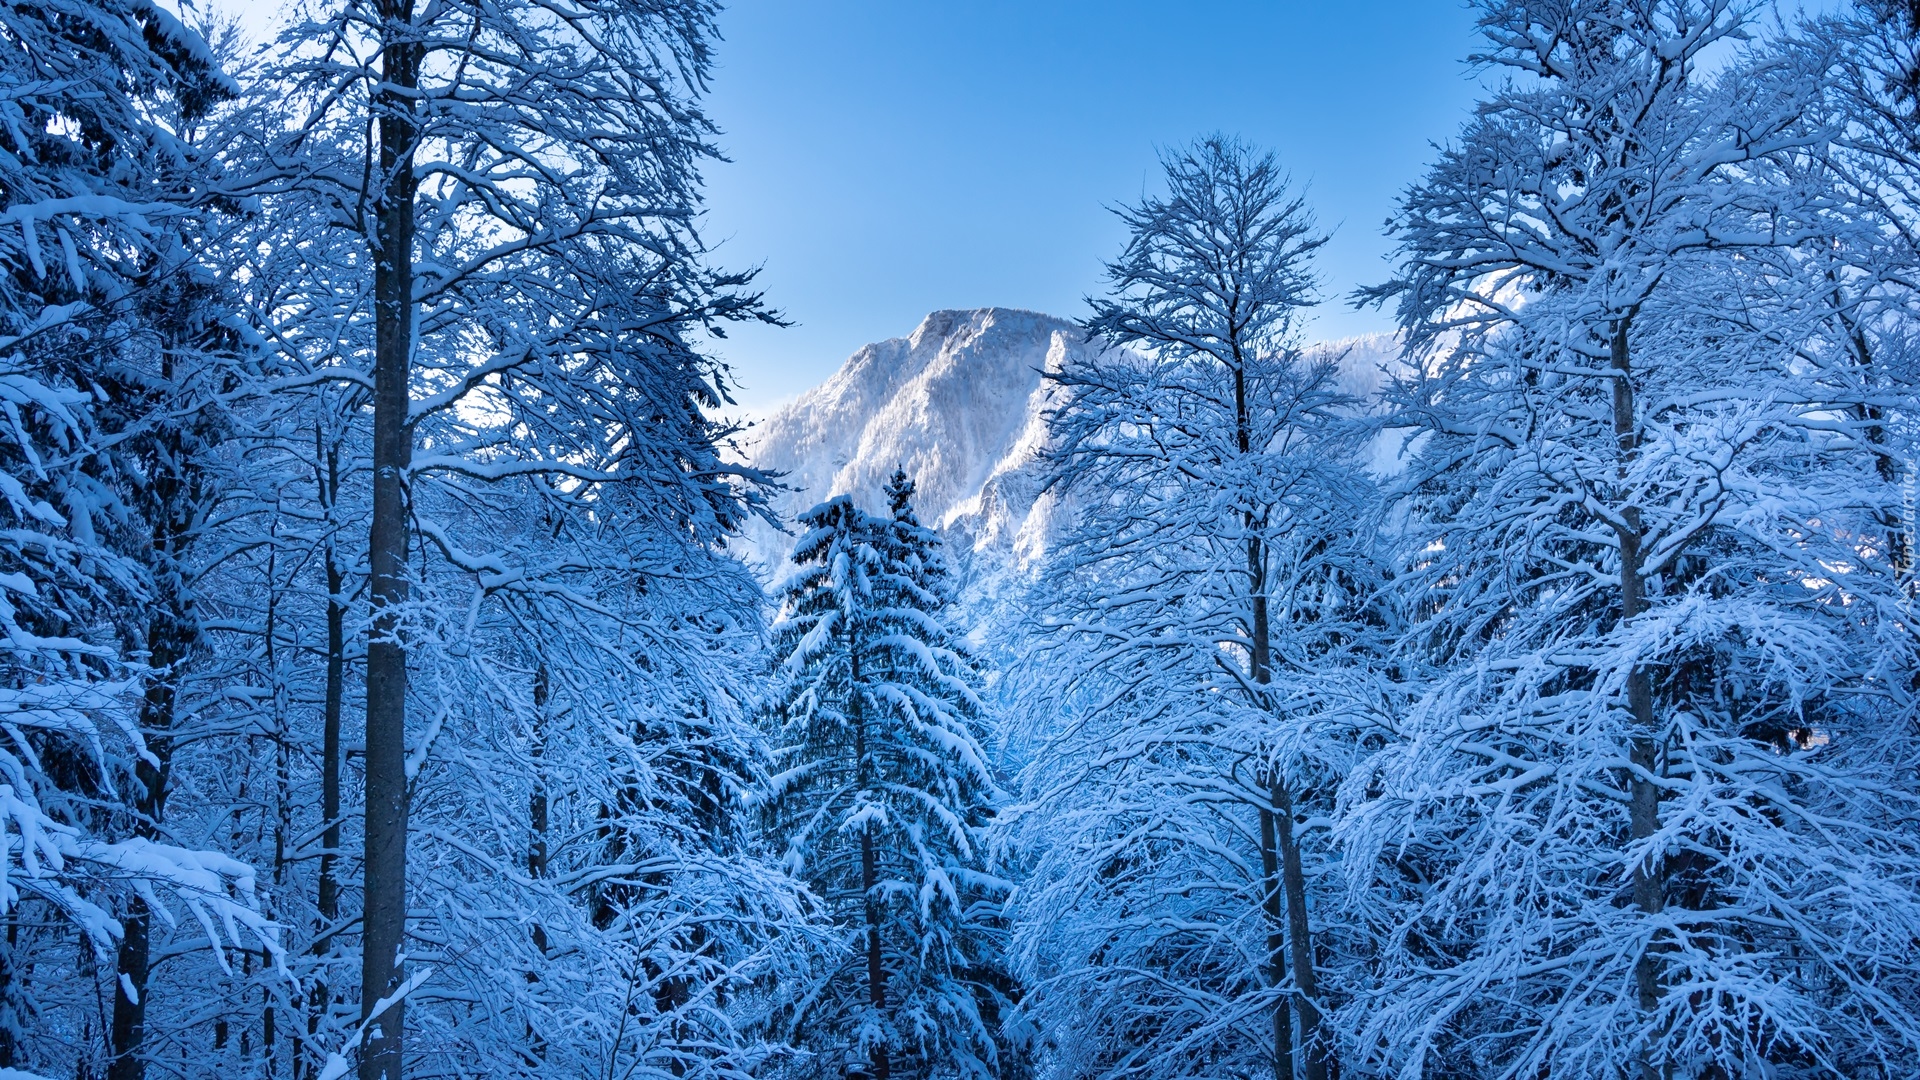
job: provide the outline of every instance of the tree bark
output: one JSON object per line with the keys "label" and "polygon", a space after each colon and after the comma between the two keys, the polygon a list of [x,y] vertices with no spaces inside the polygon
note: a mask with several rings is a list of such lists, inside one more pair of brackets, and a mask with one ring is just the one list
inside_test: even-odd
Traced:
{"label": "tree bark", "polygon": [[[1267,921],[1268,976],[1273,987],[1281,987],[1286,981],[1287,962],[1284,927],[1275,812],[1271,807],[1260,810],[1261,850],[1263,869],[1263,906]],[[1287,998],[1281,997],[1276,1002],[1272,1017],[1273,1065],[1275,1080],[1293,1080],[1294,1072],[1290,1007]]]}
{"label": "tree bark", "polygon": [[[197,637],[197,625],[180,564],[193,531],[200,492],[178,431],[163,432],[159,453],[164,465],[153,472],[151,553],[157,594],[146,628],[148,664],[158,674],[147,683],[140,709],[140,722],[149,755],[135,761],[134,834],[148,840],[157,840],[169,782],[179,671]],[[145,1074],[144,1036],[149,987],[151,913],[142,899],[130,897],[122,921],[124,934],[116,955],[109,1080],[142,1080]],[[172,378],[171,365],[162,370]]]}
{"label": "tree bark", "polygon": [[402,1080],[405,1001],[392,1001],[375,1022],[375,1006],[396,993],[405,978],[402,957],[406,927],[408,796],[405,763],[407,660],[398,615],[409,594],[405,575],[408,529],[405,483],[412,450],[409,383],[414,311],[412,255],[416,186],[412,161],[418,134],[412,91],[418,84],[423,49],[412,34],[412,0],[381,0],[383,84],[376,94],[375,109],[379,127],[381,189],[374,207],[377,242],[375,273],[376,350],[373,431],[373,496],[369,539],[370,597],[374,613],[366,657],[365,860],[361,988],[362,1019],[371,1023],[358,1066],[361,1080]]}
{"label": "tree bark", "polygon": [[1293,831],[1293,808],[1290,793],[1284,784],[1275,782],[1269,790],[1281,859],[1281,875],[1285,893],[1293,972],[1296,989],[1295,1004],[1299,1016],[1305,1080],[1327,1080],[1332,1055],[1320,1029],[1321,1018],[1315,1003],[1318,996],[1301,858]]}
{"label": "tree bark", "polygon": [[[339,915],[338,853],[341,842],[341,729],[345,666],[345,606],[342,600],[345,581],[334,542],[330,537],[325,547],[324,566],[328,591],[326,672],[322,740],[322,820],[327,823],[319,865],[317,907],[326,925],[323,941],[330,941]],[[326,461],[327,471],[321,482],[323,507],[331,530],[339,491],[339,451],[337,445],[327,448]]]}
{"label": "tree bark", "polygon": [[[1642,665],[1635,665],[1627,677],[1628,706],[1636,728],[1628,751],[1632,769],[1629,785],[1631,838],[1637,842],[1653,837],[1659,829],[1659,791],[1654,779],[1658,763],[1657,737],[1650,672]],[[1613,421],[1620,457],[1617,476],[1624,490],[1638,445],[1628,334],[1631,316],[1616,321],[1611,342]],[[1616,527],[1620,551],[1621,623],[1626,626],[1646,608],[1642,546],[1644,531],[1639,507],[1628,505],[1620,511],[1624,525]],[[1662,860],[1647,858],[1634,867],[1633,900],[1647,915],[1660,911],[1663,905],[1664,871]],[[1646,1012],[1655,1008],[1661,995],[1659,959],[1651,943],[1635,963],[1635,977],[1638,1006]],[[1644,1080],[1657,1080],[1663,1069],[1643,1052],[1639,1069]]]}
{"label": "tree bark", "polygon": [[[527,862],[529,877],[538,881],[547,874],[549,859],[548,835],[549,823],[549,808],[543,763],[550,692],[550,673],[543,660],[537,666],[532,691],[534,710],[532,735],[529,751],[533,766],[533,783],[529,798],[530,835]],[[526,1032],[528,1043],[527,1056],[529,1064],[537,1066],[545,1055],[548,1044],[530,1022]],[[544,926],[535,920],[531,929],[531,941],[543,957],[547,953],[549,942]],[[530,986],[540,981],[539,973],[530,968],[524,978]]]}
{"label": "tree bark", "polygon": [[[140,1080],[144,1077],[145,1061],[141,1055],[144,1032],[146,994],[149,971],[149,942],[150,914],[144,902],[137,898],[130,898],[121,921],[124,933],[117,956],[111,1038],[113,1055],[108,1071],[108,1080]],[[129,982],[137,998],[128,997]]]}
{"label": "tree bark", "polygon": [[[328,594],[326,617],[327,644],[322,724],[321,810],[324,829],[318,871],[317,902],[320,924],[310,950],[315,957],[334,951],[340,927],[338,861],[342,839],[341,820],[342,720],[345,668],[345,575],[340,566],[337,547],[332,534],[339,493],[339,449],[337,444],[324,448],[325,472],[317,477],[317,487],[329,534],[324,550],[323,562]],[[307,1019],[308,1047],[318,1046],[322,1023],[334,1002],[324,966],[312,982]],[[294,1074],[297,1079],[304,1074],[306,1048],[295,1047]],[[322,429],[316,424],[315,435],[317,458],[321,456]]]}
{"label": "tree bark", "polygon": [[[1292,839],[1290,803],[1284,811],[1278,799],[1270,799],[1270,805],[1261,809],[1262,857],[1267,891],[1263,903],[1269,924],[1268,941],[1270,976],[1276,986],[1285,981],[1284,951],[1289,934],[1293,940],[1297,988],[1294,997],[1309,1080],[1326,1080],[1324,1048],[1318,1045],[1318,1012],[1306,997],[1312,996],[1311,945],[1307,930],[1304,888],[1296,850],[1288,863],[1286,855]],[[1264,546],[1259,530],[1261,523],[1252,506],[1243,511],[1251,617],[1249,657],[1252,681],[1264,690],[1272,679],[1271,620]],[[1252,428],[1245,373],[1245,358],[1237,341],[1232,346],[1237,449],[1243,457],[1252,454]],[[1277,1080],[1291,1080],[1293,1073],[1292,1030],[1286,998],[1277,999],[1272,1024],[1274,1070]],[[1307,949],[1308,965],[1304,981],[1297,973],[1301,948]],[[1283,933],[1280,888],[1286,888],[1286,916],[1292,923]],[[1271,793],[1284,793],[1279,782],[1272,782]]]}
{"label": "tree bark", "polygon": [[[163,816],[172,746],[170,735],[175,711],[177,665],[185,658],[193,628],[176,590],[169,588],[149,622],[147,638],[150,666],[163,674],[149,683],[142,702],[141,721],[149,752],[157,762],[141,758],[135,764],[135,835],[148,840],[158,839],[157,824]],[[142,1080],[145,1074],[144,1035],[149,986],[151,913],[143,900],[130,897],[122,920],[124,935],[117,951],[111,1036],[112,1054],[107,1080]],[[179,537],[172,534],[176,523],[168,521],[157,528],[167,531],[159,541],[168,559],[175,555]]]}
{"label": "tree bark", "polygon": [[[531,838],[528,853],[528,869],[530,877],[537,879],[545,876],[549,858],[548,847],[549,807],[543,767],[548,703],[550,699],[550,674],[543,661],[537,668],[533,688],[534,722],[530,750],[534,771],[533,783],[529,804]],[[545,951],[544,932],[536,924],[535,931],[536,942]]]}
{"label": "tree bark", "polygon": [[[881,913],[876,895],[877,879],[876,857],[870,825],[863,828],[861,840],[862,875],[866,895],[867,943],[867,971],[870,1003],[878,1015],[884,1016],[886,1011],[886,990],[881,937]],[[880,1045],[872,1053],[870,1062],[873,1080],[888,1080],[891,1068],[887,1047]]]}
{"label": "tree bark", "polygon": [[[276,902],[287,893],[289,868],[287,846],[292,834],[291,765],[291,735],[286,713],[284,688],[277,665],[276,646],[277,597],[275,593],[275,558],[270,556],[268,565],[269,599],[266,639],[266,666],[270,676],[274,702],[275,758],[274,889],[271,899]],[[277,1034],[276,985],[269,983],[263,986],[262,1039],[263,1058],[268,1078],[277,1076]],[[262,959],[263,969],[271,964],[271,953],[263,950]],[[268,917],[278,920],[271,904],[264,910]],[[292,1003],[296,1011],[300,1008],[297,996]]]}

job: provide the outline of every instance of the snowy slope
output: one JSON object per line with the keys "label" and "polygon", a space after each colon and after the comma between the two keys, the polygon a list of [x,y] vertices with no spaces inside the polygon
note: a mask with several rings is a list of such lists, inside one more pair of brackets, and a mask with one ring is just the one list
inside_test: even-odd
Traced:
{"label": "snowy slope", "polygon": [[[934,311],[909,336],[872,343],[855,352],[832,377],[758,425],[744,448],[755,465],[787,473],[785,483],[796,489],[776,501],[787,518],[834,494],[849,493],[869,508],[880,506],[880,487],[898,465],[918,483],[921,519],[946,531],[951,552],[980,569],[1029,566],[1071,512],[1042,490],[1040,454],[1046,445],[1045,417],[1054,393],[1041,377],[1070,357],[1098,350],[1073,322],[1016,308]],[[1343,352],[1342,388],[1367,397],[1379,384],[1379,369],[1398,355],[1390,336],[1377,335],[1312,347]],[[757,525],[748,536],[747,555],[776,578],[793,539]]]}

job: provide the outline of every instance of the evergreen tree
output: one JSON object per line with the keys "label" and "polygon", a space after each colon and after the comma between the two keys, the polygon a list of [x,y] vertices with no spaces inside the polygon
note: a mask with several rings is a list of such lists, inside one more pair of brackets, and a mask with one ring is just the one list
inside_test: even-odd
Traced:
{"label": "evergreen tree", "polygon": [[[224,943],[237,922],[253,924],[269,957],[279,948],[254,896],[251,867],[176,839],[164,820],[178,684],[199,642],[190,549],[212,503],[205,466],[220,423],[209,403],[220,391],[226,297],[203,260],[215,165],[191,132],[234,89],[202,37],[147,0],[0,5],[0,343],[0,376],[8,421],[0,438],[0,478],[11,521],[0,537],[0,604],[7,642],[0,664],[8,734],[0,759],[10,828],[0,905],[8,920],[0,955],[0,1065],[137,1078],[143,1070],[149,933],[177,923],[170,892],[202,918],[175,946],[183,960],[206,954],[225,969]],[[29,969],[51,951],[67,974],[77,928],[83,977],[52,981],[31,1003],[21,998]],[[101,1006],[113,1002],[110,1032]]]}
{"label": "evergreen tree", "polygon": [[769,825],[792,870],[813,888],[846,936],[845,956],[786,1018],[798,1042],[820,1052],[808,1075],[992,1077],[1007,1063],[996,1043],[999,1017],[1011,994],[998,962],[997,907],[1005,884],[989,873],[981,839],[997,792],[979,736],[982,721],[981,678],[960,634],[946,616],[951,590],[939,538],[914,518],[911,481],[897,471],[886,489],[890,515],[871,515],[839,496],[800,516],[807,529],[792,558],[800,568],[781,589],[782,613],[774,633],[777,674],[773,702],[780,749],[768,796]]}

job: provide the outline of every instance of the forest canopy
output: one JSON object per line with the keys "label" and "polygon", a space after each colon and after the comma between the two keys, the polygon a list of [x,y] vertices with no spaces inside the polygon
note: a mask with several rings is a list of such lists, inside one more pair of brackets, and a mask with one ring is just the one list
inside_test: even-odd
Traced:
{"label": "forest canopy", "polygon": [[[1920,1074],[1920,650],[1914,614],[1920,315],[1920,3],[1867,0],[1811,15],[1735,0],[1473,0],[1482,100],[1396,204],[1386,280],[1331,298],[1314,263],[1329,235],[1282,156],[1226,133],[1163,149],[1148,192],[1114,209],[1124,235],[1045,388],[1030,455],[1051,530],[1001,566],[925,515],[918,478],[897,465],[872,506],[850,490],[783,517],[794,479],[752,459],[719,346],[731,328],[786,325],[752,268],[727,267],[704,237],[704,172],[725,160],[707,102],[722,44],[713,0],[309,0],[264,44],[159,0],[0,0],[0,1080],[575,1078],[1094,1080],[1904,1079]],[[1313,309],[1365,305],[1395,320],[1392,357],[1361,380],[1343,350],[1305,338]],[[777,568],[749,563],[749,531],[783,535]]]}

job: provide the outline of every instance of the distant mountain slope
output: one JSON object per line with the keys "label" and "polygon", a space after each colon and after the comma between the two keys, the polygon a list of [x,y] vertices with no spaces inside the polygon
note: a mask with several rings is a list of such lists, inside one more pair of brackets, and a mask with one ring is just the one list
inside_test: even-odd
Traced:
{"label": "distant mountain slope", "polygon": [[[905,468],[918,485],[921,519],[944,530],[956,555],[982,569],[1030,564],[1071,512],[1043,493],[1039,457],[1047,442],[1045,415],[1056,393],[1041,377],[1073,357],[1086,357],[1100,350],[1074,322],[1030,311],[1005,308],[934,311],[907,337],[876,342],[858,349],[833,376],[756,427],[744,448],[755,465],[783,472],[794,491],[776,501],[787,518],[834,494],[849,493],[866,506],[878,507],[881,487],[896,466]],[[1379,369],[1399,355],[1391,336],[1375,335],[1311,348],[1344,351],[1341,382],[1348,392],[1367,396],[1379,385]],[[794,539],[757,524],[747,535],[747,556],[776,577]]]}

